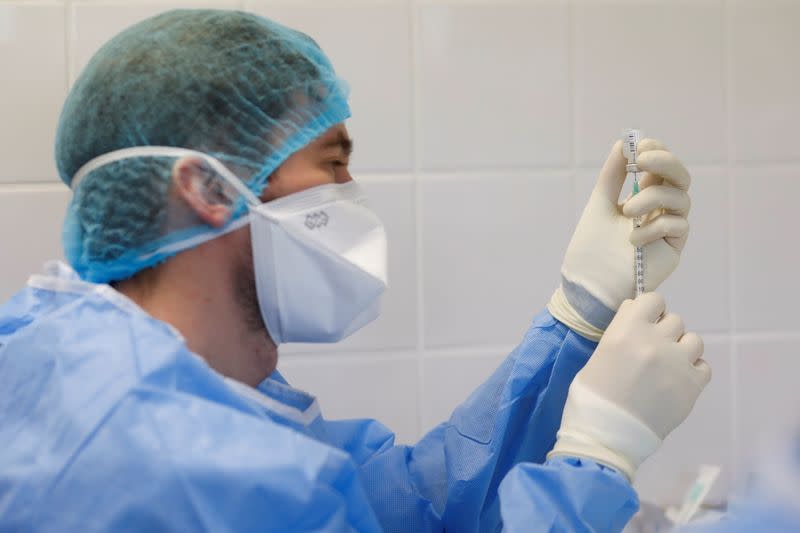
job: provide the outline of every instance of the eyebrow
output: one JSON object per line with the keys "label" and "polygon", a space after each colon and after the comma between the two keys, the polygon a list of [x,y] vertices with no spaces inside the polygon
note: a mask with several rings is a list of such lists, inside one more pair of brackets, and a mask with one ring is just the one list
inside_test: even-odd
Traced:
{"label": "eyebrow", "polygon": [[353,140],[344,133],[340,133],[337,137],[328,141],[323,144],[323,149],[334,148],[339,148],[346,156],[350,156],[353,151]]}

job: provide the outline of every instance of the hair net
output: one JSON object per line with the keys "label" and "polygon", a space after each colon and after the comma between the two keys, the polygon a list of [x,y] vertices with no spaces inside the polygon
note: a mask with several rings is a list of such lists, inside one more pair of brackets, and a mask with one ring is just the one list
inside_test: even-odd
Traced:
{"label": "hair net", "polygon": [[203,10],[176,10],[145,20],[120,33],[95,54],[70,91],[61,114],[56,141],[56,162],[62,180],[74,189],[64,225],[63,240],[66,257],[83,279],[100,283],[123,279],[244,222],[246,204],[240,197],[233,206],[233,215],[225,228],[215,229],[202,223],[172,191],[172,170],[176,157],[150,156],[127,158],[92,167],[76,184],[71,181],[86,163],[105,154],[125,148],[149,146],[182,147],[211,155],[240,177],[257,197],[262,193],[272,172],[289,156],[349,115],[346,84],[337,77],[330,63],[315,42],[307,36],[256,15],[233,11]]}

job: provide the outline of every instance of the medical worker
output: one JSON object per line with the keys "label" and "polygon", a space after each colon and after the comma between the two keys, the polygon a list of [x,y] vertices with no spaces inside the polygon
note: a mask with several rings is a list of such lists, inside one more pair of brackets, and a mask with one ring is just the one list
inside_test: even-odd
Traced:
{"label": "medical worker", "polygon": [[[349,117],[346,86],[311,38],[255,15],[232,11],[178,10],[137,23],[104,45],[77,79],[64,105],[57,134],[56,159],[61,178],[73,191],[62,233],[67,264],[51,263],[0,309],[0,531],[618,531],[638,508],[630,482],[638,466],[687,415],[710,376],[699,341],[654,293],[632,301],[632,244],[645,245],[649,288],[654,289],[676,268],[688,233],[689,175],[679,160],[656,141],[642,141],[639,168],[648,174],[643,193],[619,207],[626,163],[619,145],[614,146],[565,256],[560,287],[510,356],[453,414],[413,446],[397,446],[389,429],[374,420],[324,420],[315,397],[290,387],[276,370],[277,346],[287,342],[338,342],[375,318],[387,280],[385,230],[347,169],[352,145],[343,122]],[[643,228],[632,231],[631,216],[646,216]]]}

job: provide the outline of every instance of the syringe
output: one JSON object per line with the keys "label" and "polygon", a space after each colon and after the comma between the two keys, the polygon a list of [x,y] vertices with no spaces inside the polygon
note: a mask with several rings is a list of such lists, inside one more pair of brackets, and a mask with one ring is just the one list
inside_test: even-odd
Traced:
{"label": "syringe", "polygon": [[[636,129],[629,129],[625,131],[624,144],[624,151],[628,161],[626,171],[632,174],[633,178],[633,196],[639,193],[640,189],[638,176],[637,155],[637,150],[640,139],[640,131]],[[635,294],[637,297],[644,293],[645,280],[644,275],[644,252],[641,246],[635,247],[634,262],[634,270]],[[633,222],[634,228],[641,228],[641,217],[634,217]]]}

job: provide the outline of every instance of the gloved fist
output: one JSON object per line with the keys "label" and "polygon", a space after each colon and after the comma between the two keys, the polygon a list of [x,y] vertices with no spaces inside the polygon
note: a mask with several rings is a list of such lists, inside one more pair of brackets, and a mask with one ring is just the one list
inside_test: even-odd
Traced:
{"label": "gloved fist", "polygon": [[588,458],[620,470],[631,480],[639,465],[658,448],[664,438],[687,417],[711,376],[710,366],[702,359],[703,342],[695,333],[685,333],[683,321],[676,314],[667,314],[664,299],[655,293],[649,293],[623,303],[591,359],[577,375],[570,387],[556,444],[549,456],[562,455]]}
{"label": "gloved fist", "polygon": [[[639,143],[637,160],[638,168],[644,175],[640,182],[641,192],[620,205],[619,197],[625,181],[627,160],[623,154],[621,141],[615,144],[602,170],[567,250],[561,270],[562,282],[547,307],[554,316],[573,330],[592,340],[599,340],[622,302],[635,296],[634,265],[635,246],[644,246],[645,290],[654,291],[677,267],[689,233],[688,215],[690,207],[688,191],[691,179],[683,164],[658,141],[646,139]],[[634,230],[632,218],[642,216],[642,226]]]}

